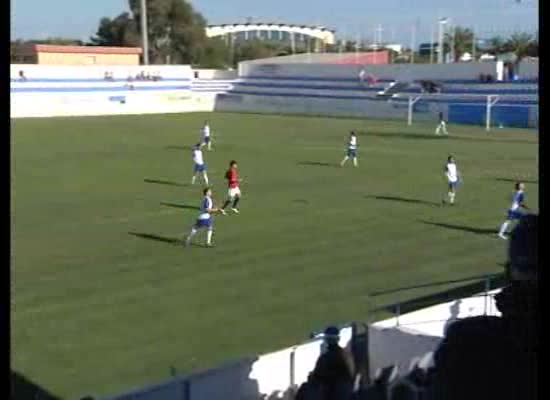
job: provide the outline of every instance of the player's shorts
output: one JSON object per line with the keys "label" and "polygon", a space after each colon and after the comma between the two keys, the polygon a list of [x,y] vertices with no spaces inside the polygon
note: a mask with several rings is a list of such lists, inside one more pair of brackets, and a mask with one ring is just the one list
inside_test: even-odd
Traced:
{"label": "player's shorts", "polygon": [[203,172],[206,171],[206,164],[195,164],[194,167],[194,171],[195,173],[199,172]]}
{"label": "player's shorts", "polygon": [[236,188],[229,188],[228,192],[228,196],[231,200],[232,199],[237,196],[241,197],[241,193],[239,187],[234,187]]}
{"label": "player's shorts", "polygon": [[456,181],[450,181],[448,182],[449,188],[455,190],[458,185],[458,180]]}
{"label": "player's shorts", "polygon": [[352,158],[356,158],[356,149],[348,149],[347,152],[347,157]]}
{"label": "player's shorts", "polygon": [[518,209],[514,210],[510,210],[512,209],[508,210],[507,217],[508,220],[515,220],[519,219],[524,215],[523,212]]}
{"label": "player's shorts", "polygon": [[203,139],[203,143],[208,144],[210,141],[210,137],[204,137]]}
{"label": "player's shorts", "polygon": [[195,229],[205,228],[210,229],[212,229],[212,218],[204,218],[202,219],[198,218],[194,226]]}

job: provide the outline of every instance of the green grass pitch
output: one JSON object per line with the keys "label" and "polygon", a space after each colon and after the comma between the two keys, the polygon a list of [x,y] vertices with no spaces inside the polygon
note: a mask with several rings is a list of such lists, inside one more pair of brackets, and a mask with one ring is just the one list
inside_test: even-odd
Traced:
{"label": "green grass pitch", "polygon": [[[211,367],[221,362],[252,354],[276,350],[304,340],[311,331],[333,323],[368,319],[367,292],[501,271],[507,245],[493,233],[504,218],[515,178],[527,179],[527,203],[538,210],[537,134],[533,131],[496,129],[488,134],[480,127],[450,126],[451,138],[434,137],[434,124],[420,124],[407,128],[404,121],[391,121],[227,114],[199,114],[12,120],[12,270],[12,369],[63,399],[88,394],[112,394],[168,378],[171,366],[181,373]],[[241,214],[215,217],[214,249],[196,246],[186,249],[172,241],[187,233],[196,216],[201,197],[200,186],[189,186],[192,170],[189,147],[197,141],[203,120],[209,119],[213,134],[213,152],[204,151],[216,203],[221,203],[226,192],[223,176],[229,160],[236,159],[243,178]],[[442,166],[452,152],[464,177],[454,207],[439,206],[446,189]],[[359,130],[359,168],[339,167],[349,129]],[[387,302],[427,293],[427,289],[388,298]],[[198,245],[204,242],[203,232],[196,237]]]}

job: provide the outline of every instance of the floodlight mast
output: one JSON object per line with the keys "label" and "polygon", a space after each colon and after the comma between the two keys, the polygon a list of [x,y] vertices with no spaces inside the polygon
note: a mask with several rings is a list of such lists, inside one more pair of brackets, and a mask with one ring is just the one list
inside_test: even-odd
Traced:
{"label": "floodlight mast", "polygon": [[447,18],[443,18],[439,20],[439,33],[438,54],[438,64],[442,64],[443,62],[444,48],[443,42],[444,38],[444,25],[447,24],[448,20]]}
{"label": "floodlight mast", "polygon": [[148,33],[147,24],[147,15],[146,0],[141,0],[141,26],[142,42],[143,64],[148,66],[149,62],[149,53],[148,38],[147,31]]}

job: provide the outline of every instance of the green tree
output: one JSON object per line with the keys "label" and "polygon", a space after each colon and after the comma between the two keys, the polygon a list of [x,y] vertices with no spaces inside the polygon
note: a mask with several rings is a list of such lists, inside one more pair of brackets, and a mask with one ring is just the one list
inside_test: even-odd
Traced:
{"label": "green tree", "polygon": [[251,60],[263,58],[275,57],[283,52],[287,52],[288,50],[281,46],[281,44],[275,42],[263,41],[256,39],[250,40],[239,43],[235,46],[235,64],[241,61]]}
{"label": "green tree", "polygon": [[202,68],[211,68],[216,69],[232,67],[233,62],[231,49],[223,39],[219,37],[214,38],[209,38],[204,46],[199,49],[195,61],[195,66]]}
{"label": "green tree", "polygon": [[533,45],[534,39],[533,35],[526,33],[514,33],[506,42],[505,46],[508,51],[513,52],[516,56],[516,65],[520,63],[522,59],[528,56],[531,46]]}
{"label": "green tree", "polygon": [[528,56],[531,57],[537,57],[539,56],[538,49],[538,31],[534,38],[529,45],[528,50]]}
{"label": "green tree", "polygon": [[[220,45],[208,42],[205,31],[206,22],[202,15],[196,12],[187,0],[147,0],[147,23],[149,50],[149,59],[151,63],[177,63],[192,64],[200,61],[200,57],[211,56]],[[130,13],[123,13],[113,19],[105,17],[100,20],[98,31],[91,41],[94,45],[117,46],[141,46],[141,0],[129,0]]]}
{"label": "green tree", "polygon": [[502,53],[506,51],[505,47],[506,41],[500,36],[496,36],[491,38],[488,42],[489,48],[490,53],[497,55]]}
{"label": "green tree", "polygon": [[82,40],[70,38],[56,37],[50,37],[43,39],[29,40],[28,43],[39,44],[62,45],[75,45],[79,46],[85,44]]}
{"label": "green tree", "polygon": [[[201,14],[196,12],[188,1],[184,0],[147,0],[148,32],[150,59],[152,63],[164,63],[168,57],[172,63],[193,63],[199,55],[201,47],[206,45],[207,39],[205,31],[206,21]],[[140,0],[129,0],[130,9],[139,31],[141,32],[141,17]]]}
{"label": "green tree", "polygon": [[452,54],[454,54],[454,58],[452,62],[458,61],[463,54],[467,52],[470,53],[472,52],[474,36],[472,29],[457,26],[450,32],[446,33],[445,38],[445,43],[448,47]]}
{"label": "green tree", "polygon": [[91,38],[92,45],[111,46],[128,46],[132,47],[141,45],[141,40],[139,34],[137,25],[132,17],[129,13],[125,12],[113,19],[105,17],[100,20],[99,27],[95,36]]}

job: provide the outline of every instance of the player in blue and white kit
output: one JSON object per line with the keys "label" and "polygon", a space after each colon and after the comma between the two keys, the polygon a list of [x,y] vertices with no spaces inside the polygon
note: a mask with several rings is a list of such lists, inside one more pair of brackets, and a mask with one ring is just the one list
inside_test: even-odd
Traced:
{"label": "player in blue and white kit", "polygon": [[443,132],[443,134],[448,136],[448,132],[446,126],[446,122],[444,117],[443,112],[439,112],[438,116],[439,120],[439,123],[436,129],[435,134],[437,135],[441,135],[441,132]]}
{"label": "player in blue and white kit", "polygon": [[194,174],[192,178],[191,184],[195,184],[196,179],[201,173],[203,178],[205,185],[209,185],[208,177],[206,171],[206,165],[203,158],[203,155],[200,144],[198,144],[193,147],[192,156],[193,161],[194,165]]}
{"label": "player in blue and white kit", "polygon": [[[449,204],[454,204],[454,200],[456,195],[456,189],[459,182],[460,176],[458,169],[453,156],[449,156],[446,164],[444,169],[445,175],[448,181],[448,191],[447,195],[449,199]],[[445,201],[443,198],[443,204]]]}
{"label": "player in blue and white kit", "polygon": [[512,199],[512,204],[507,213],[507,218],[505,222],[501,225],[499,232],[499,237],[503,239],[508,239],[505,235],[508,227],[512,222],[514,220],[518,220],[526,213],[522,210],[529,210],[529,209],[524,202],[525,200],[525,191],[524,193],[525,186],[523,182],[517,182],[515,186],[516,191],[514,193]]}
{"label": "player in blue and white kit", "polygon": [[354,166],[357,167],[358,165],[358,161],[356,152],[357,150],[357,138],[355,132],[351,131],[350,134],[347,146],[347,152],[345,158],[342,160],[341,165],[342,166],[351,158],[353,161]]}
{"label": "player in blue and white kit", "polygon": [[225,214],[224,210],[218,208],[214,208],[213,203],[212,196],[212,192],[210,188],[205,188],[203,191],[204,196],[202,200],[200,209],[200,213],[185,242],[186,247],[190,245],[192,237],[197,233],[199,229],[204,228],[207,230],[206,241],[206,246],[211,247],[212,245],[213,226],[212,219],[213,219],[212,214],[216,213],[220,213]]}
{"label": "player in blue and white kit", "polygon": [[201,138],[201,147],[205,145],[207,145],[208,150],[210,151],[211,149],[211,136],[210,127],[208,123],[208,121],[205,121],[203,126],[201,130],[202,137]]}

